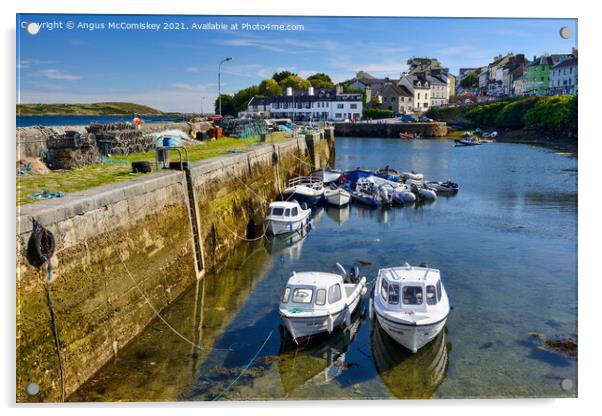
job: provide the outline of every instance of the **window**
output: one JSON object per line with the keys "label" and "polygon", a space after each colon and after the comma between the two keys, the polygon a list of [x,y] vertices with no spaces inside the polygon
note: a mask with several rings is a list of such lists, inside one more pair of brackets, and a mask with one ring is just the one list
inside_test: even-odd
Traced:
{"label": "window", "polygon": [[326,301],[326,290],[324,289],[318,289],[316,295],[316,302],[315,300],[316,305],[325,305]]}
{"label": "window", "polygon": [[297,303],[304,303],[306,304],[311,303],[312,298],[313,294],[313,289],[298,288],[293,291],[293,293],[292,302]]}
{"label": "window", "polygon": [[328,302],[331,304],[337,302],[341,299],[341,288],[339,284],[334,284],[336,285],[331,286],[328,291]]}
{"label": "window", "polygon": [[284,212],[284,209],[279,207],[273,207],[272,210],[271,215],[276,216],[282,216]]}
{"label": "window", "polygon": [[399,304],[399,285],[397,284],[391,283],[389,286],[389,301],[388,299],[389,304]]}
{"label": "window", "polygon": [[336,113],[335,116],[335,118],[341,118],[342,114],[341,116],[341,113]]}
{"label": "window", "polygon": [[353,109],[357,109],[357,104],[350,104],[350,108]]}
{"label": "window", "polygon": [[418,286],[403,286],[403,303],[409,305],[421,305],[423,297],[422,288]]}
{"label": "window", "polygon": [[437,295],[437,300],[440,301],[442,297],[442,293],[441,282],[442,281],[438,280],[436,285]]}
{"label": "window", "polygon": [[387,280],[383,278],[382,280],[381,289],[381,296],[386,303],[388,300],[388,284]]}
{"label": "window", "polygon": [[298,208],[296,207],[295,206],[292,210],[292,216],[297,216],[298,214]]}
{"label": "window", "polygon": [[285,209],[285,211],[284,216],[289,217],[290,215],[290,208],[289,208]]}
{"label": "window", "polygon": [[417,94],[417,99],[420,99],[420,93]]}
{"label": "window", "polygon": [[437,299],[435,286],[429,284],[426,288],[426,300],[428,305],[436,305],[437,303]]}
{"label": "window", "polygon": [[290,287],[286,287],[284,292],[282,296],[281,303],[288,303],[289,298],[290,294]]}
{"label": "window", "polygon": [[337,108],[339,109],[343,109],[344,108],[344,104],[337,104]]}

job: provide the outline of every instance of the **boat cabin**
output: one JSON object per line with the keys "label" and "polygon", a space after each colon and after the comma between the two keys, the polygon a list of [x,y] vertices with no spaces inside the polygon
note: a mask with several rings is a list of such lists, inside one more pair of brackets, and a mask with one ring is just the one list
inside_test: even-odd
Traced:
{"label": "boat cabin", "polygon": [[282,295],[280,302],[280,309],[297,309],[301,311],[322,310],[326,310],[341,302],[346,301],[347,297],[354,291],[354,285],[345,285],[343,278],[338,274],[319,272],[311,272],[293,273],[293,274],[289,279]]}
{"label": "boat cabin", "polygon": [[384,307],[392,311],[398,310],[411,312],[426,312],[437,309],[437,307],[442,300],[443,292],[439,270],[426,267],[417,267],[407,265],[403,266],[383,269],[379,270],[379,277],[377,281],[376,294]]}
{"label": "boat cabin", "polygon": [[280,201],[276,202],[272,202],[269,207],[268,217],[273,220],[293,220],[299,217],[303,210],[300,206],[297,201]]}

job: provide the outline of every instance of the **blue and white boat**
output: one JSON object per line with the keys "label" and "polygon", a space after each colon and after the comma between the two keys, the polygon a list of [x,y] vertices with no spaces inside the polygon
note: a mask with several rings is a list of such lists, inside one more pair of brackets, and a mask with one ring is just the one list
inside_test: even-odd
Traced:
{"label": "blue and white boat", "polygon": [[371,171],[366,169],[357,168],[353,170],[346,171],[344,175],[345,175],[347,182],[349,182],[351,189],[354,189],[358,180],[362,178],[366,178],[374,175],[375,174]]}
{"label": "blue and white boat", "polygon": [[301,204],[306,204],[310,206],[318,204],[323,198],[324,188],[323,183],[321,180],[308,176],[301,176],[290,179],[283,193],[287,201],[295,200]]}
{"label": "blue and white boat", "polygon": [[388,166],[377,171],[376,171],[375,175],[381,178],[383,178],[387,180],[396,182],[400,181],[401,177],[401,173],[398,171]]}

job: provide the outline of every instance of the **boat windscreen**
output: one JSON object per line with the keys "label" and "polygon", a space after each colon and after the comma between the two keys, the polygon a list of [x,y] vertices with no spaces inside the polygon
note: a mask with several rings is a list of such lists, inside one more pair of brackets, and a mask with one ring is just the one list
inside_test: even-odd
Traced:
{"label": "boat windscreen", "polygon": [[422,287],[418,286],[403,286],[403,303],[407,305],[421,305],[423,301],[423,294]]}
{"label": "boat windscreen", "polygon": [[278,207],[274,207],[273,209],[272,207],[271,215],[276,216],[282,216],[284,212],[284,208]]}
{"label": "boat windscreen", "polygon": [[428,305],[435,305],[437,304],[436,287],[432,285],[428,285],[426,288],[426,301]]}
{"label": "boat windscreen", "polygon": [[306,304],[311,303],[313,295],[313,289],[303,288],[296,288],[293,292],[292,302],[295,303],[302,303]]}

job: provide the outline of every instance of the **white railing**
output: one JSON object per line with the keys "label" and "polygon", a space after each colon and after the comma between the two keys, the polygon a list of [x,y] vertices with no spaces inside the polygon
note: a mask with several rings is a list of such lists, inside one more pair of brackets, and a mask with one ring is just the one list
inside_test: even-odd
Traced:
{"label": "white railing", "polygon": [[304,185],[310,187],[320,187],[324,186],[322,180],[315,178],[311,176],[301,176],[290,179],[288,182],[288,187],[293,187],[299,185]]}

